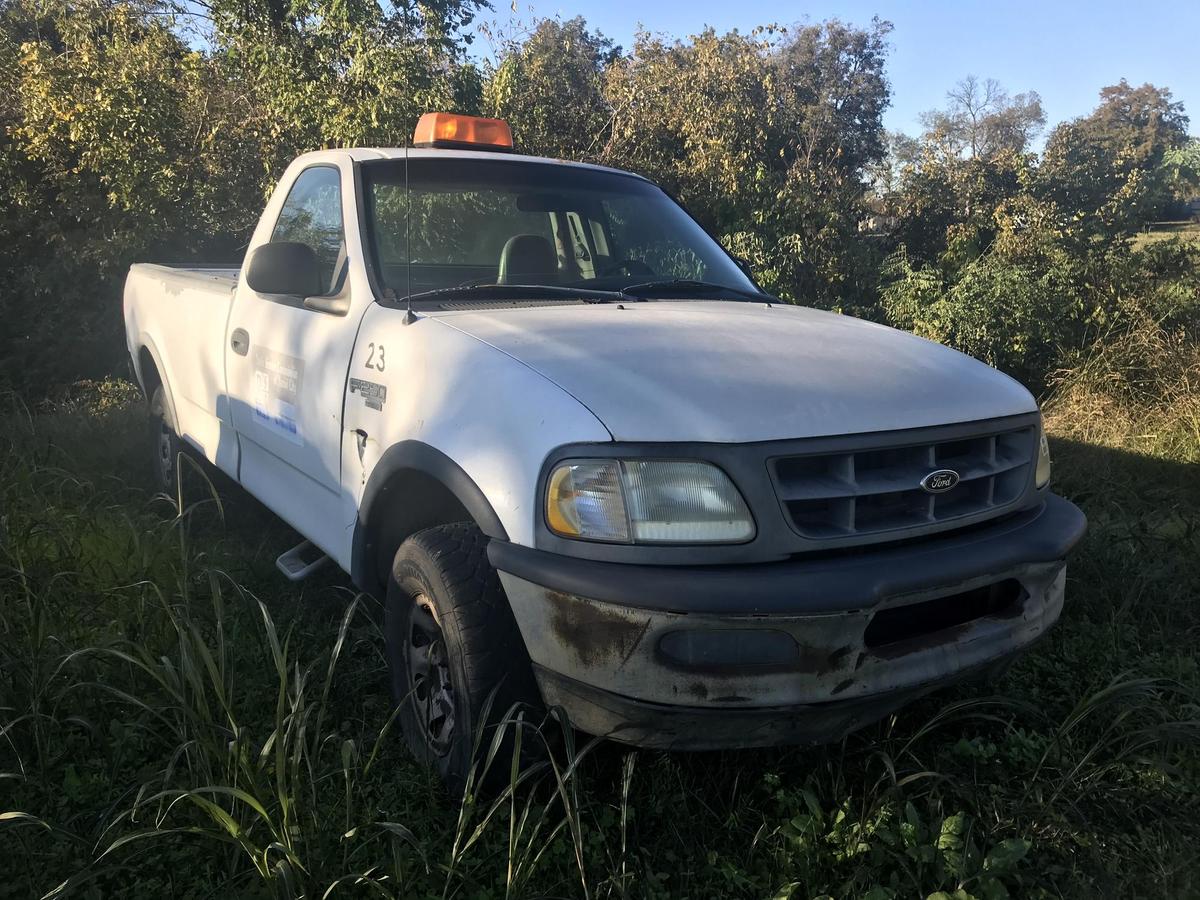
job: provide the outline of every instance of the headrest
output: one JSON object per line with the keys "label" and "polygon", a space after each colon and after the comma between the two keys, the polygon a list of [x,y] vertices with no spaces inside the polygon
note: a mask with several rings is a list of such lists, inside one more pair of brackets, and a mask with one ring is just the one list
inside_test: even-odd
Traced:
{"label": "headrest", "polygon": [[526,281],[541,282],[557,277],[558,269],[557,255],[551,243],[543,236],[532,234],[515,235],[507,241],[501,254],[497,279],[498,284],[520,284]]}

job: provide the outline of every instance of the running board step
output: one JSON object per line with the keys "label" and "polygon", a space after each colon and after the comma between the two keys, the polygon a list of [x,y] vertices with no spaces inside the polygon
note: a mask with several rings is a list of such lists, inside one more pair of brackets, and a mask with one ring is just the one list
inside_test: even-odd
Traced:
{"label": "running board step", "polygon": [[290,581],[297,582],[305,579],[328,561],[329,557],[320,551],[311,541],[305,540],[282,554],[276,559],[276,566]]}

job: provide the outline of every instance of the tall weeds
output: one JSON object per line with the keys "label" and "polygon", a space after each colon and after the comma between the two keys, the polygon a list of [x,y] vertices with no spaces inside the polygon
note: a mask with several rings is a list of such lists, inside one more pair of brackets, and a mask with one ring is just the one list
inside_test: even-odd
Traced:
{"label": "tall weeds", "polygon": [[[330,572],[297,588],[277,578],[270,561],[295,538],[245,496],[187,467],[178,497],[154,496],[141,487],[142,415],[123,387],[110,385],[63,411],[7,410],[0,453],[0,749],[0,857],[13,878],[0,884],[0,897],[515,897],[834,896],[958,896],[1186,894],[1200,887],[1193,875],[1198,841],[1196,597],[1200,590],[1200,500],[1184,417],[1171,413],[1195,401],[1194,362],[1164,334],[1087,363],[1064,379],[1051,413],[1057,482],[1088,509],[1093,530],[1072,568],[1064,623],[998,686],[966,686],[934,696],[834,747],[696,755],[642,753],[578,737],[554,710],[546,722],[522,708],[507,711],[505,726],[535,764],[516,768],[497,734],[480,735],[472,780],[462,798],[449,798],[402,751],[384,675],[376,607]],[[1111,377],[1150,360],[1162,385],[1132,393]]]}
{"label": "tall weeds", "polygon": [[[581,796],[581,767],[596,742],[578,748],[570,728],[528,722],[524,710],[510,710],[504,728],[543,746],[536,766],[508,771],[508,784],[491,797],[476,790],[488,767],[508,764],[499,754],[503,728],[481,752],[474,782],[456,805],[398,752],[395,711],[383,693],[379,629],[368,599],[337,583],[323,585],[325,616],[313,620],[289,605],[296,597],[263,598],[198,546],[225,531],[223,500],[204,470],[182,465],[177,497],[150,497],[114,479],[101,486],[76,475],[72,459],[38,417],[16,409],[3,462],[14,477],[5,483],[0,659],[6,678],[1,736],[24,809],[8,811],[0,822],[21,831],[34,859],[45,854],[66,869],[46,896],[65,896],[146,876],[160,853],[204,862],[184,875],[184,883],[257,884],[275,898],[317,897],[346,892],[396,896],[432,891],[451,897],[478,886],[480,860],[503,850],[506,896],[521,896],[563,836],[576,862],[574,881],[588,897],[587,803]],[[81,786],[78,801],[89,813],[63,822],[54,793],[64,777],[95,784],[97,797]],[[139,429],[137,412],[118,403],[110,412],[83,416],[84,429]],[[387,802],[403,789],[439,811],[419,810],[420,824],[403,821],[406,803]],[[39,848],[30,826],[52,834],[70,850]],[[105,765],[82,776],[78,756],[100,752]],[[365,678],[372,706],[356,709],[351,700]]]}

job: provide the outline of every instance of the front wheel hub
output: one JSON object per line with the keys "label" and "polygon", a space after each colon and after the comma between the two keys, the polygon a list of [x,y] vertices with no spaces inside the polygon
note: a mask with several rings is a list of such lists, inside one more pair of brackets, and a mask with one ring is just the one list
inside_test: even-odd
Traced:
{"label": "front wheel hub", "polygon": [[438,756],[444,756],[449,750],[454,737],[455,719],[455,701],[444,634],[427,597],[419,594],[414,600],[414,607],[408,639],[408,670],[412,698],[424,739]]}
{"label": "front wheel hub", "polygon": [[164,483],[171,483],[174,467],[173,438],[170,428],[165,421],[160,421],[157,430],[157,460],[162,478]]}

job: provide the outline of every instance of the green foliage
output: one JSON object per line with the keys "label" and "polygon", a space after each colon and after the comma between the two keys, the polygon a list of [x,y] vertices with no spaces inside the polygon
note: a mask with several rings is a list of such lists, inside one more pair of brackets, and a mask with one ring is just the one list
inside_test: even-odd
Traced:
{"label": "green foliage", "polygon": [[620,49],[600,34],[589,31],[583,18],[577,17],[567,21],[542,20],[523,41],[509,41],[504,45],[500,62],[489,74],[484,87],[483,109],[486,115],[506,119],[513,130],[520,153],[576,160],[595,160],[602,150],[613,113],[604,92],[604,74],[620,55]]}
{"label": "green foliage", "polygon": [[1200,138],[1192,137],[1186,143],[1171,147],[1164,151],[1162,163],[1163,174],[1167,183],[1177,198],[1187,200],[1200,194]]}
{"label": "green foliage", "polygon": [[74,7],[13,4],[5,9],[0,50],[11,93],[6,93],[6,140],[0,147],[0,166],[5,173],[0,239],[6,276],[0,283],[0,313],[7,325],[0,353],[0,382],[42,386],[108,371],[121,344],[119,290],[122,275],[132,261],[220,245],[214,238],[239,220],[238,204],[227,201],[246,182],[243,176],[224,171],[225,152],[214,152],[202,106],[210,79],[208,60],[189,50],[164,21],[126,5],[104,6],[94,3]]}
{"label": "green foliage", "polygon": [[1070,315],[1070,303],[1063,291],[1071,285],[1064,271],[1045,271],[1029,265],[1012,264],[993,255],[978,257],[956,272],[954,282],[948,283],[934,267],[914,268],[902,253],[893,258],[888,271],[894,278],[883,291],[883,305],[891,321],[920,335],[956,347],[995,366],[1023,374],[1042,371],[1062,352],[1055,344],[1067,327],[1051,314]]}
{"label": "green foliage", "polygon": [[885,134],[887,22],[859,29],[839,22],[720,35],[712,30],[676,42],[642,33],[627,55],[580,19],[540,21],[523,37],[501,41],[494,64],[475,65],[465,55],[478,0],[406,4],[314,0],[288,5],[269,0],[212,0],[184,15],[140,2],[16,0],[0,9],[0,263],[9,276],[0,281],[0,382],[39,398],[80,377],[96,377],[119,367],[123,356],[119,297],[123,275],[131,261],[235,260],[277,175],[298,152],[324,146],[406,143],[418,114],[437,107],[507,117],[524,151],[628,167],[661,181],[734,253],[750,261],[762,285],[783,298],[892,322],[968,351],[1041,387],[1062,362],[1114,327],[1122,309],[1159,302],[1138,292],[1168,293],[1187,306],[1195,289],[1184,275],[1163,279],[1120,243],[1194,176],[1183,109],[1164,88],[1105,87],[1095,113],[1055,128],[1041,161],[1026,148],[1045,120],[1035,92],[1010,97],[996,82],[968,77],[948,93],[949,107],[926,115],[928,131],[918,140]]}
{"label": "green foliage", "polygon": [[1154,321],[1200,335],[1200,248],[1181,240],[1157,242],[1137,251],[1125,243],[1080,258],[1072,241],[1053,228],[1053,217],[1039,219],[1040,207],[1020,209],[1009,203],[998,212],[998,232],[986,252],[959,263],[946,253],[939,264],[917,263],[901,249],[885,265],[881,303],[890,321],[925,337],[954,346],[1019,377],[1036,388],[1044,388],[1055,371],[1079,359],[1100,338],[1110,339]]}
{"label": "green foliage", "polygon": [[452,801],[407,756],[396,739],[376,611],[332,573],[296,586],[279,579],[270,560],[296,538],[244,493],[185,468],[182,502],[145,492],[145,417],[136,386],[117,381],[94,385],[36,417],[11,404],[0,421],[0,524],[0,772],[7,790],[0,814],[1,897],[39,897],[66,882],[58,896],[186,897],[455,896],[484,897],[1013,897],[1192,896],[1196,891],[1199,670],[1193,648],[1200,573],[1200,361],[1194,344],[1148,324],[1062,379],[1049,413],[1058,488],[1086,505],[1092,528],[1072,567],[1064,621],[1000,683],[946,690],[833,747],[687,755],[630,751],[615,744],[574,745],[568,732],[522,724],[523,740],[553,739],[548,761],[515,790]]}
{"label": "green foliage", "polygon": [[[358,143],[405,144],[417,115],[433,107],[507,116],[523,149],[633,168],[665,183],[782,297],[872,315],[966,350],[1053,392],[1048,408],[1059,489],[1086,507],[1092,528],[1072,567],[1064,622],[993,694],[977,685],[936,696],[832,748],[675,756],[563,741],[520,789],[451,804],[395,742],[375,611],[335,576],[289,588],[269,562],[296,539],[243,494],[193,473],[175,503],[141,488],[144,421],[134,385],[102,381],[35,417],[14,401],[0,422],[0,741],[2,898],[38,896],[64,882],[73,896],[352,896],[819,897],[1189,896],[1197,893],[1196,593],[1200,590],[1200,247],[1173,239],[1136,246],[1125,238],[1195,174],[1183,110],[1163,88],[1106,88],[1095,114],[1056,128],[1041,159],[1025,151],[1041,122],[1037,97],[967,82],[922,139],[884,138],[886,26],[820,25],[668,40],[642,35],[627,55],[578,20],[543,22],[481,69],[464,56],[476,0],[438,0],[417,4],[211,0],[183,19],[145,2],[12,0],[0,7],[0,379],[39,399],[67,382],[112,370],[122,357],[119,287],[130,261],[234,257],[280,168],[300,150]],[[516,722],[524,741],[559,735]]]}
{"label": "green foliage", "polygon": [[407,143],[419,115],[431,108],[473,112],[479,100],[479,81],[472,67],[464,65],[462,29],[469,24],[480,0],[446,0],[425,4],[308,0],[288,5],[266,2],[259,4],[213,0],[214,56],[224,65],[226,77],[249,93],[249,111],[262,131],[261,153],[268,173],[277,174],[297,153],[324,147],[369,146],[401,146]]}
{"label": "green foliage", "polygon": [[937,146],[942,152],[956,156],[987,157],[1002,151],[1023,153],[1045,124],[1045,115],[1037,92],[1022,93],[1011,99],[1000,84],[992,79],[980,80],[973,76],[968,76],[947,93],[949,109],[926,112],[922,118],[926,129],[925,140]]}
{"label": "green foliage", "polygon": [[1140,327],[1145,319],[1170,319],[1193,329],[1200,323],[1200,302],[1195,275],[1200,256],[1183,241],[1163,241],[1139,249],[1126,238],[1168,201],[1166,160],[1183,160],[1178,147],[1188,120],[1166,90],[1122,84],[1102,90],[1102,103],[1092,115],[1057,127],[1051,136],[1042,159],[1011,147],[964,154],[965,138],[947,139],[945,129],[977,134],[976,151],[987,146],[990,109],[1004,110],[1004,91],[989,81],[990,106],[982,102],[976,82],[963,82],[956,112],[929,115],[935,127],[915,146],[905,145],[898,176],[884,171],[881,200],[897,220],[890,237],[897,248],[880,270],[880,307],[886,321],[968,352],[1010,373],[1039,390],[1046,387],[1056,369],[1069,365],[1097,341]]}
{"label": "green foliage", "polygon": [[892,237],[915,257],[924,261],[935,261],[948,253],[947,259],[965,262],[987,250],[999,234],[1004,220],[998,213],[1003,205],[1016,200],[1027,205],[1033,200],[1028,187],[1035,174],[1032,157],[1003,149],[988,157],[962,158],[929,141],[922,145],[919,158],[904,170],[899,186],[888,199],[899,218]]}
{"label": "green foliage", "polygon": [[0,383],[41,397],[74,380],[114,371],[123,359],[120,293],[124,273],[134,261],[237,260],[277,174],[299,152],[326,146],[404,144],[419,114],[432,107],[475,110],[482,86],[476,69],[463,63],[464,29],[477,5],[476,0],[449,0],[417,5],[309,1],[298,5],[217,2],[203,7],[212,27],[204,33],[206,50],[192,49],[182,21],[163,8],[100,0],[17,0],[0,8],[0,266],[0,315],[7,323],[0,341]]}
{"label": "green foliage", "polygon": [[1163,207],[1170,195],[1162,167],[1164,154],[1186,142],[1188,119],[1181,103],[1172,101],[1170,91],[1147,84],[1134,89],[1125,81],[1101,90],[1101,103],[1091,115],[1059,125],[1050,135],[1041,172],[1043,193],[1073,215],[1079,229],[1104,237],[1130,233]]}
{"label": "green foliage", "polygon": [[685,42],[670,43],[644,33],[639,36],[631,55],[609,68],[607,94],[614,115],[611,134],[601,159],[642,172],[677,193],[699,219],[738,253],[750,257],[766,287],[795,302],[831,306],[862,306],[874,294],[870,247],[859,234],[866,168],[883,157],[881,116],[889,95],[883,68],[889,24],[877,21],[864,30],[833,22],[791,30],[770,27],[750,34],[705,32]]}
{"label": "green foliage", "polygon": [[[779,830],[797,856],[799,879],[781,889],[775,896],[859,896],[889,900],[905,896],[904,889],[915,882],[932,891],[928,898],[959,897],[963,900],[1009,898],[1008,885],[1020,885],[1019,865],[1032,847],[1029,839],[1005,838],[989,850],[978,843],[979,828],[969,815],[959,812],[930,821],[913,802],[886,801],[866,814],[847,803],[827,811],[811,790],[804,789],[799,798],[805,811],[792,817]],[[834,881],[829,876],[831,855],[846,873]],[[776,795],[782,798],[788,793],[780,789]]]}

